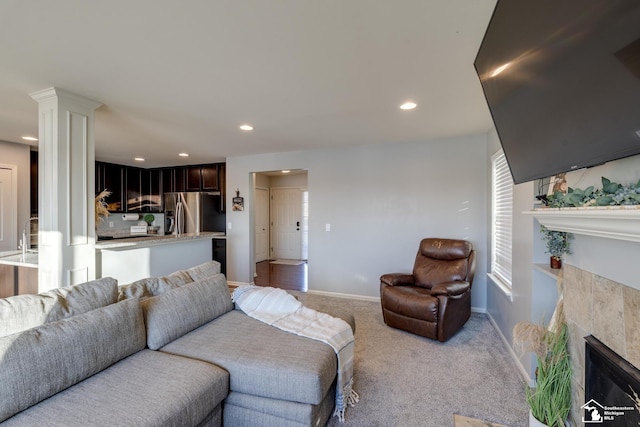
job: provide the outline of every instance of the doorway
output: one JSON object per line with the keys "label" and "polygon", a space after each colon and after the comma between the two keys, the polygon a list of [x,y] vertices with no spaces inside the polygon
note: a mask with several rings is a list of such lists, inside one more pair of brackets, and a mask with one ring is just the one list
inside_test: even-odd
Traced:
{"label": "doorway", "polygon": [[308,201],[308,175],[306,170],[292,170],[287,172],[279,171],[256,172],[253,177],[254,189],[253,187],[254,200],[252,212],[254,229],[253,237],[255,264],[254,283],[259,286],[269,286],[292,290],[307,291],[308,229],[309,206]]}
{"label": "doorway", "polygon": [[17,167],[10,165],[0,165],[0,252],[13,250],[17,249]]}

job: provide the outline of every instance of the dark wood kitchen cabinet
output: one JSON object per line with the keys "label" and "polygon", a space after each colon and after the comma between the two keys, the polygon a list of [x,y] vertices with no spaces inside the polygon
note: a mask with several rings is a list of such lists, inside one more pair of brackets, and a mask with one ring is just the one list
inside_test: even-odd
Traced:
{"label": "dark wood kitchen cabinet", "polygon": [[173,184],[173,192],[181,192],[186,191],[186,177],[187,173],[185,167],[176,167],[172,169],[174,169]]}
{"label": "dark wood kitchen cabinet", "polygon": [[196,191],[220,191],[224,197],[225,175],[225,163],[185,166],[181,166],[146,169],[130,166],[126,166],[96,161],[95,168],[96,179],[95,188],[97,194],[104,189],[113,192],[106,200],[110,212],[163,212],[163,194],[171,192]]}
{"label": "dark wood kitchen cabinet", "polygon": [[220,189],[219,185],[218,164],[208,164],[206,165],[202,165],[188,166],[186,169],[186,191],[215,191]]}
{"label": "dark wood kitchen cabinet", "polygon": [[220,189],[219,184],[219,178],[218,165],[205,165],[201,166],[200,170],[201,174],[201,189],[205,191],[218,190]]}
{"label": "dark wood kitchen cabinet", "polygon": [[107,204],[107,209],[111,212],[120,212],[124,211],[124,198],[123,194],[124,170],[124,166],[105,162],[95,162],[95,191],[96,195],[105,189],[113,193],[104,200]]}
{"label": "dark wood kitchen cabinet", "polygon": [[179,192],[186,191],[186,167],[166,167],[160,169],[162,194],[172,192]]}
{"label": "dark wood kitchen cabinet", "polygon": [[[163,208],[162,203],[162,172],[158,169],[151,169],[146,171],[148,172],[149,186],[147,187],[143,187],[143,190],[147,193],[148,199],[149,212],[162,212]],[[144,189],[148,187],[148,190]]]}
{"label": "dark wood kitchen cabinet", "polygon": [[20,266],[5,264],[0,264],[0,298],[4,298],[17,295],[30,294],[38,294],[38,267],[32,267]]}
{"label": "dark wood kitchen cabinet", "polygon": [[161,184],[162,177],[161,175],[161,171],[157,169],[140,169],[140,195],[139,212],[148,212],[153,213],[162,211]]}
{"label": "dark wood kitchen cabinet", "polygon": [[126,167],[126,184],[125,189],[126,187],[125,211],[130,212],[140,212],[142,207],[141,175],[141,169],[134,167]]}
{"label": "dark wood kitchen cabinet", "polygon": [[38,212],[38,151],[30,151],[30,208],[31,216],[37,216]]}
{"label": "dark wood kitchen cabinet", "polygon": [[201,191],[201,170],[200,166],[188,166],[186,169],[186,191]]}
{"label": "dark wood kitchen cabinet", "polygon": [[226,239],[222,239],[212,238],[212,259],[221,263],[221,273],[226,275]]}

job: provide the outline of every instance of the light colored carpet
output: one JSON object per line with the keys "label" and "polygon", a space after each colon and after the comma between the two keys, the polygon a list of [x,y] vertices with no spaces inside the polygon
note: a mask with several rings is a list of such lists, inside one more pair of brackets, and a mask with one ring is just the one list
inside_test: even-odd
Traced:
{"label": "light colored carpet", "polygon": [[325,309],[350,311],[356,318],[355,375],[354,389],[360,394],[360,402],[347,410],[345,423],[341,424],[335,417],[330,418],[327,427],[454,427],[454,413],[491,423],[512,427],[528,426],[528,408],[525,402],[525,385],[513,360],[485,315],[475,313],[459,333],[444,344],[389,327],[384,324],[379,303],[292,292],[308,307],[321,311]]}
{"label": "light colored carpet", "polygon": [[270,261],[270,265],[271,264],[292,265],[295,266],[303,264],[305,262],[302,260],[295,260],[281,259],[277,259],[279,260]]}

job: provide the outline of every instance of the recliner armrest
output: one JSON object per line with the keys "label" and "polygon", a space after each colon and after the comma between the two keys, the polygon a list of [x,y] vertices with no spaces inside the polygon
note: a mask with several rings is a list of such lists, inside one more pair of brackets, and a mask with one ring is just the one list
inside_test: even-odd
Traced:
{"label": "recliner armrest", "polygon": [[454,296],[462,294],[467,291],[471,288],[471,283],[464,281],[452,281],[438,284],[432,287],[431,292],[432,296],[446,295],[450,296]]}
{"label": "recliner armrest", "polygon": [[414,282],[414,277],[412,274],[398,273],[393,273],[389,274],[385,274],[380,277],[381,282],[388,286],[409,285],[414,285],[415,281]]}

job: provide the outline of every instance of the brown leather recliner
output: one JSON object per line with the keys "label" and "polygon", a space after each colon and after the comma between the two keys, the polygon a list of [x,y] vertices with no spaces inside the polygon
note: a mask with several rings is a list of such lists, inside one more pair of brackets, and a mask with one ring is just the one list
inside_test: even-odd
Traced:
{"label": "brown leather recliner", "polygon": [[382,275],[380,279],[380,294],[384,321],[389,326],[411,332],[418,335],[444,342],[453,336],[469,319],[471,311],[471,290],[475,269],[475,252],[471,243],[463,240],[425,238],[420,243],[412,274],[395,273]]}

